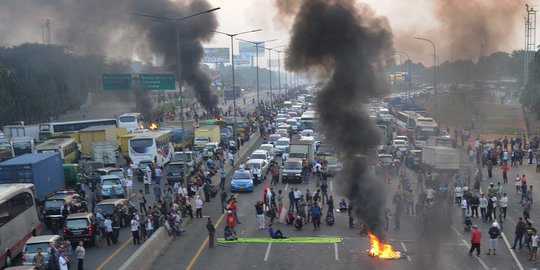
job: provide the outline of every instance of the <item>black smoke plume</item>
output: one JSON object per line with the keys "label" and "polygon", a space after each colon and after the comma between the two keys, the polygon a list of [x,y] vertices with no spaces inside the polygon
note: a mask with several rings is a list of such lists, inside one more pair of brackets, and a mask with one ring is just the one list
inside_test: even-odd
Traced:
{"label": "black smoke plume", "polygon": [[[168,72],[176,72],[176,35],[174,24],[133,15],[134,12],[172,18],[180,18],[214,8],[205,0],[151,0],[95,0],[89,1],[67,0],[24,0],[2,0],[0,4],[0,34],[4,39],[0,42],[5,45],[23,41],[41,41],[41,26],[44,18],[51,18],[52,43],[69,45],[76,54],[97,54],[107,56],[111,59],[116,58],[130,58],[137,57],[145,62],[150,62],[156,57],[164,65]],[[202,42],[210,40],[218,25],[215,14],[209,13],[182,21],[180,25],[181,55],[181,67],[183,71],[183,83],[190,87],[205,109],[212,112],[219,100],[211,91],[211,80],[200,68],[203,51]]]}
{"label": "black smoke plume", "polygon": [[286,62],[287,67],[291,70],[302,72],[314,72],[326,82],[317,95],[316,103],[322,127],[328,140],[345,156],[343,169],[338,178],[343,192],[351,202],[355,213],[371,231],[382,237],[381,215],[386,202],[381,181],[369,173],[365,156],[379,144],[380,138],[376,127],[362,108],[369,98],[380,97],[385,91],[384,75],[381,71],[384,61],[393,55],[392,33],[386,18],[376,17],[368,6],[356,4],[354,0],[304,0],[295,17]]}

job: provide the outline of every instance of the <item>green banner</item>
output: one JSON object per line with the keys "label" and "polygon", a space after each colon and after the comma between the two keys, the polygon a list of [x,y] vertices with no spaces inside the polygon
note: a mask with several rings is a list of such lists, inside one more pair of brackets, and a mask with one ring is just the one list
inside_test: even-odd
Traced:
{"label": "green banner", "polygon": [[131,74],[103,74],[102,77],[102,82],[103,90],[130,90],[131,86],[132,76]]}

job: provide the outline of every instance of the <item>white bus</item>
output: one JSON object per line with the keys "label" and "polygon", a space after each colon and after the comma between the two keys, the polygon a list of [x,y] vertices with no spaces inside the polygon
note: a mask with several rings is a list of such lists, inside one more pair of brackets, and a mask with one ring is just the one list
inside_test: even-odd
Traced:
{"label": "white bus", "polygon": [[68,138],[55,138],[47,141],[41,144],[37,145],[36,150],[37,153],[41,153],[56,152],[60,153],[62,159],[64,163],[78,163],[79,157],[79,148],[77,143],[74,139]]}
{"label": "white bus", "polygon": [[32,137],[28,137],[24,136],[26,137],[16,137],[12,138],[11,142],[11,146],[12,152],[13,157],[21,156],[21,155],[29,153],[35,153],[36,151],[35,139]]}
{"label": "white bus", "polygon": [[133,133],[135,130],[144,128],[144,118],[142,114],[140,113],[127,113],[120,115],[118,119],[119,120],[118,125],[119,128],[125,128],[128,133]]}
{"label": "white bus", "polygon": [[135,136],[128,141],[129,154],[132,164],[137,165],[142,161],[150,161],[157,165],[162,167],[169,162],[174,154],[174,148],[172,144],[172,136],[170,131],[149,131],[148,132],[135,134]]}
{"label": "white bus", "polygon": [[42,226],[38,216],[38,212],[34,198],[34,185],[30,184],[0,184],[0,268],[6,267],[12,265],[12,259],[18,256],[22,251],[25,243],[30,237],[41,234]]}
{"label": "white bus", "polygon": [[62,133],[78,131],[92,126],[100,126],[113,125],[118,127],[117,119],[90,119],[88,120],[72,121],[66,122],[44,123],[39,125],[39,141],[43,142],[50,139],[57,133]]}
{"label": "white bus", "polygon": [[306,129],[317,130],[319,122],[319,118],[316,112],[314,111],[306,111],[301,115],[300,119],[301,123],[300,125],[302,130]]}

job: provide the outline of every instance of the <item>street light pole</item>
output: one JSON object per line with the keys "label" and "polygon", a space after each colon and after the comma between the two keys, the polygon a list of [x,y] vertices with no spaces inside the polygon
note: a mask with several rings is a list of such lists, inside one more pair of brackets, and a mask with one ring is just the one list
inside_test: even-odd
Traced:
{"label": "street light pole", "polygon": [[437,75],[436,77],[437,61],[436,63],[437,56],[435,44],[430,40],[428,39],[417,37],[415,37],[415,39],[422,40],[428,42],[432,45],[434,54],[433,55],[433,59],[434,67],[433,65],[434,71],[434,104],[437,105],[437,92],[438,94],[437,87]]}
{"label": "street light pole", "polygon": [[[231,59],[232,77],[233,97],[234,95],[233,102],[233,134],[235,142],[238,142],[237,138],[237,121],[236,116],[237,118],[236,101],[236,90],[235,79],[234,58],[234,42],[233,40],[236,36],[244,34],[262,31],[262,29],[255,29],[257,30],[246,31],[232,34],[218,31],[213,31],[216,33],[222,34],[230,37],[231,45]],[[237,145],[237,149],[239,149],[239,145]]]}
{"label": "street light pole", "polygon": [[410,100],[411,95],[412,85],[412,81],[411,66],[411,61],[409,56],[406,52],[400,51],[395,51],[398,53],[402,54],[406,56],[408,61],[408,68],[407,66],[409,78],[408,85],[408,97]]}
{"label": "street light pole", "polygon": [[219,7],[190,15],[185,17],[179,18],[170,18],[139,13],[133,13],[133,15],[151,18],[154,19],[175,24],[176,42],[176,46],[177,82],[180,92],[180,110],[181,122],[182,134],[181,138],[182,144],[182,156],[184,163],[183,182],[186,183],[187,173],[187,165],[185,151],[184,137],[186,132],[185,128],[184,109],[184,95],[182,87],[183,83],[183,77],[182,68],[180,62],[181,57],[180,56],[181,49],[180,46],[180,23],[184,20],[200,15],[213,12],[220,9],[220,7]]}

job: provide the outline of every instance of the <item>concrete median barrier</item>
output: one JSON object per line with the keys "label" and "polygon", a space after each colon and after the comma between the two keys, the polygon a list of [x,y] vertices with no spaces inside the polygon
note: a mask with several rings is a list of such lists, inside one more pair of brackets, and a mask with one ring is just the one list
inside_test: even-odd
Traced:
{"label": "concrete median barrier", "polygon": [[152,269],[152,265],[154,261],[162,252],[166,248],[172,243],[174,237],[170,237],[164,227],[160,227],[157,231],[153,233],[151,237],[145,241],[119,269],[120,270],[126,270],[137,269],[141,270]]}

